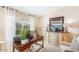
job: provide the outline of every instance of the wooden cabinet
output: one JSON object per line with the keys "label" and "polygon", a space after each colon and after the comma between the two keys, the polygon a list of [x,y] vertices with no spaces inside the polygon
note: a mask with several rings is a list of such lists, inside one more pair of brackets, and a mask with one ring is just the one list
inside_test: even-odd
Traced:
{"label": "wooden cabinet", "polygon": [[63,32],[61,38],[62,36],[61,41],[66,42],[68,42],[69,44],[70,34],[69,32]]}

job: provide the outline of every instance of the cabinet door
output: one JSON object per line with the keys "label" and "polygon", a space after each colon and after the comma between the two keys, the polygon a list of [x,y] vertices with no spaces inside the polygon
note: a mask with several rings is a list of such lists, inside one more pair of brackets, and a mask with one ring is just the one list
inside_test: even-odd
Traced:
{"label": "cabinet door", "polygon": [[68,42],[69,38],[68,33],[64,33],[64,42]]}

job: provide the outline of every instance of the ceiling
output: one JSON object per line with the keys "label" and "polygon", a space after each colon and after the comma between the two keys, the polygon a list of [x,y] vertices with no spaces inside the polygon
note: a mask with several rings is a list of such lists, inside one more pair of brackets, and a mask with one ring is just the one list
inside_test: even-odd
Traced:
{"label": "ceiling", "polygon": [[12,6],[12,8],[14,8],[25,13],[36,15],[40,16],[44,16],[52,13],[61,8],[63,7],[61,6]]}

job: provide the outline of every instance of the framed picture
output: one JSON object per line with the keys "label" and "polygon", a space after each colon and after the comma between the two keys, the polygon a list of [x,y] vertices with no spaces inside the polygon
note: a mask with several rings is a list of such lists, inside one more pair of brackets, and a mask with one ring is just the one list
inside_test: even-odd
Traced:
{"label": "framed picture", "polygon": [[63,16],[61,17],[50,18],[49,23],[49,30],[52,31],[56,31],[54,32],[60,31],[64,31],[64,26],[63,28],[64,21],[64,17]]}

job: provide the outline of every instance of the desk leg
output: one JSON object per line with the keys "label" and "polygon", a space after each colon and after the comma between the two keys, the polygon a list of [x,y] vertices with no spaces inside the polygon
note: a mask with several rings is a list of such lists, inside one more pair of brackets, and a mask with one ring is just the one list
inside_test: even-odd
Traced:
{"label": "desk leg", "polygon": [[15,49],[13,44],[13,52],[15,52]]}
{"label": "desk leg", "polygon": [[42,49],[44,46],[44,38],[42,41]]}

